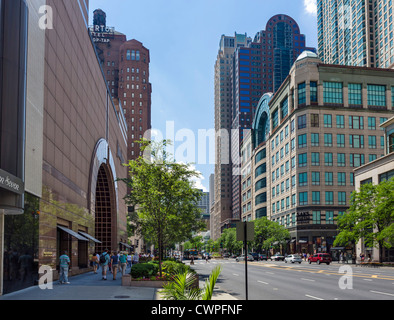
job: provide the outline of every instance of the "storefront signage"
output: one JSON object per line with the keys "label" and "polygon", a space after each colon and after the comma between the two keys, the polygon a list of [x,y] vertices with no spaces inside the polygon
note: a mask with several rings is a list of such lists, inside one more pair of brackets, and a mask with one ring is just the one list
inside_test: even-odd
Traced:
{"label": "storefront signage", "polygon": [[309,224],[310,219],[310,215],[309,212],[298,212],[297,215],[297,224]]}
{"label": "storefront signage", "polygon": [[6,189],[7,190],[21,195],[24,194],[24,184],[22,180],[16,177],[1,169],[0,170],[0,188]]}
{"label": "storefront signage", "polygon": [[109,43],[111,38],[112,40],[115,32],[115,28],[102,25],[95,25],[89,27],[93,40],[96,44],[97,42],[104,43]]}

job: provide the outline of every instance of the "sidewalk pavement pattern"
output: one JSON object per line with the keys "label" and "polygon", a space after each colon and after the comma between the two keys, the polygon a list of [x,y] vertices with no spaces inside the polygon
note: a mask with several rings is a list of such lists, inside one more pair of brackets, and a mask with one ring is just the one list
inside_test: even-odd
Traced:
{"label": "sidewalk pavement pattern", "polygon": [[[117,279],[113,280],[113,275],[107,271],[107,280],[102,280],[101,268],[95,275],[93,271],[75,276],[69,276],[69,280],[70,284],[61,284],[57,281],[53,281],[53,289],[40,289],[38,285],[5,295],[0,296],[0,301],[5,300],[119,300],[161,300],[159,293],[160,289],[144,287],[121,286],[121,273],[117,273]],[[217,289],[212,300],[236,300],[235,298]],[[126,274],[131,270],[127,267]]]}

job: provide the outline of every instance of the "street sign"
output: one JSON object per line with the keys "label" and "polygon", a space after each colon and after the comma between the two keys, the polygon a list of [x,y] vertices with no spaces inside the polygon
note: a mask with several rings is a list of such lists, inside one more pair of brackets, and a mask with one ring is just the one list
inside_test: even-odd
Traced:
{"label": "street sign", "polygon": [[248,299],[248,272],[247,267],[248,247],[247,242],[250,241],[254,241],[254,223],[252,222],[239,222],[237,223],[236,224],[236,240],[239,241],[243,241],[244,243],[244,250],[245,272],[245,295],[247,301]]}
{"label": "street sign", "polygon": [[[254,223],[252,222],[237,222],[236,225],[236,240],[239,241],[254,241]],[[246,232],[246,237],[245,234],[245,230]],[[245,225],[246,223],[246,227],[245,229]]]}

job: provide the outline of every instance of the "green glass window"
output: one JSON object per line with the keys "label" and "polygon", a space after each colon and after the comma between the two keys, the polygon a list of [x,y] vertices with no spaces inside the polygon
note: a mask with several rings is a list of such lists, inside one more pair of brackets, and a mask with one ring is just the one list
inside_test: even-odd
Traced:
{"label": "green glass window", "polygon": [[299,205],[307,205],[308,203],[308,192],[300,192],[299,195]]}
{"label": "green glass window", "polygon": [[334,224],[334,212],[332,211],[326,211],[325,218],[326,216],[326,224]]}
{"label": "green glass window", "polygon": [[385,107],[386,105],[386,86],[384,85],[368,85],[368,105],[371,106],[381,106]]}
{"label": "green glass window", "polygon": [[336,116],[337,128],[345,128],[344,119],[344,115],[338,115]]}
{"label": "green glass window", "polygon": [[376,118],[374,117],[368,117],[368,129],[371,130],[376,130]]}
{"label": "green glass window", "polygon": [[298,84],[298,103],[299,105],[306,104],[306,87],[305,82],[303,83]]}
{"label": "green glass window", "polygon": [[327,134],[328,133],[324,134],[324,146],[327,147],[332,147],[332,135],[331,133]]}
{"label": "green glass window", "polygon": [[298,147],[301,148],[307,147],[307,134],[303,134],[298,136]]}
{"label": "green glass window", "polygon": [[368,136],[368,145],[370,149],[376,149],[377,139],[376,141],[376,136]]}
{"label": "green glass window", "polygon": [[338,181],[338,186],[345,186],[346,184],[346,173],[344,172],[339,172],[337,173]]}
{"label": "green glass window", "polygon": [[313,81],[311,81],[310,84],[310,99],[311,103],[316,103],[318,102],[317,91],[317,82]]}
{"label": "green glass window", "polygon": [[338,192],[338,204],[341,205],[346,205],[346,192]]}
{"label": "green glass window", "polygon": [[312,224],[321,224],[321,211],[312,211]]}
{"label": "green glass window", "polygon": [[324,154],[325,158],[325,166],[333,166],[333,153],[326,153]]}
{"label": "green glass window", "polygon": [[320,164],[320,156],[319,158],[320,153],[316,153],[315,152],[311,153],[311,165],[314,166],[319,166]]}
{"label": "green glass window", "polygon": [[300,187],[305,186],[309,185],[308,184],[308,179],[306,171],[305,173],[299,173],[299,175],[298,179],[299,185]]}
{"label": "green glass window", "polygon": [[394,87],[391,87],[391,93],[392,107],[394,107]]}
{"label": "green glass window", "polygon": [[348,86],[348,91],[349,105],[362,105],[362,85],[360,84],[353,84],[349,83]]}
{"label": "green glass window", "polygon": [[304,154],[299,154],[298,159],[298,163],[299,167],[306,167],[307,165],[307,153],[302,153]]}
{"label": "green glass window", "polygon": [[324,103],[343,104],[343,84],[339,82],[332,82],[324,81],[323,84],[323,101]]}
{"label": "green glass window", "polygon": [[332,186],[333,184],[333,172],[325,172],[325,185],[328,186]]}
{"label": "green glass window", "polygon": [[320,172],[312,172],[312,185],[318,185],[316,186],[320,185]]}
{"label": "green glass window", "polygon": [[312,133],[311,136],[311,145],[314,146],[319,146],[319,134],[317,133]]}
{"label": "green glass window", "polygon": [[345,146],[345,135],[343,134],[337,134],[337,147],[344,148]]}
{"label": "green glass window", "polygon": [[317,205],[321,204],[320,203],[320,192],[318,191],[313,191],[312,194],[312,204]]}
{"label": "green glass window", "polygon": [[330,205],[334,204],[333,196],[333,192],[331,191],[326,191],[325,194],[325,203],[326,205]]}
{"label": "green glass window", "polygon": [[345,167],[346,165],[346,157],[345,153],[338,153],[337,156],[337,166],[340,167]]}
{"label": "green glass window", "polygon": [[332,128],[332,115],[328,114],[325,114],[324,117],[324,127],[327,128]]}
{"label": "green glass window", "polygon": [[281,114],[281,119],[283,119],[287,116],[288,112],[288,100],[287,98],[283,101],[282,102],[280,106]]}

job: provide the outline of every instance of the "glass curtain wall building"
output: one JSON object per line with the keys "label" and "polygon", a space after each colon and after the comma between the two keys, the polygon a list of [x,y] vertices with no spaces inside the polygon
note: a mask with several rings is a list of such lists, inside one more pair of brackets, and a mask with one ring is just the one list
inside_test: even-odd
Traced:
{"label": "glass curtain wall building", "polygon": [[394,63],[393,26],[393,0],[317,0],[318,14],[318,47],[319,55],[324,63],[371,67],[388,68],[392,67]]}

